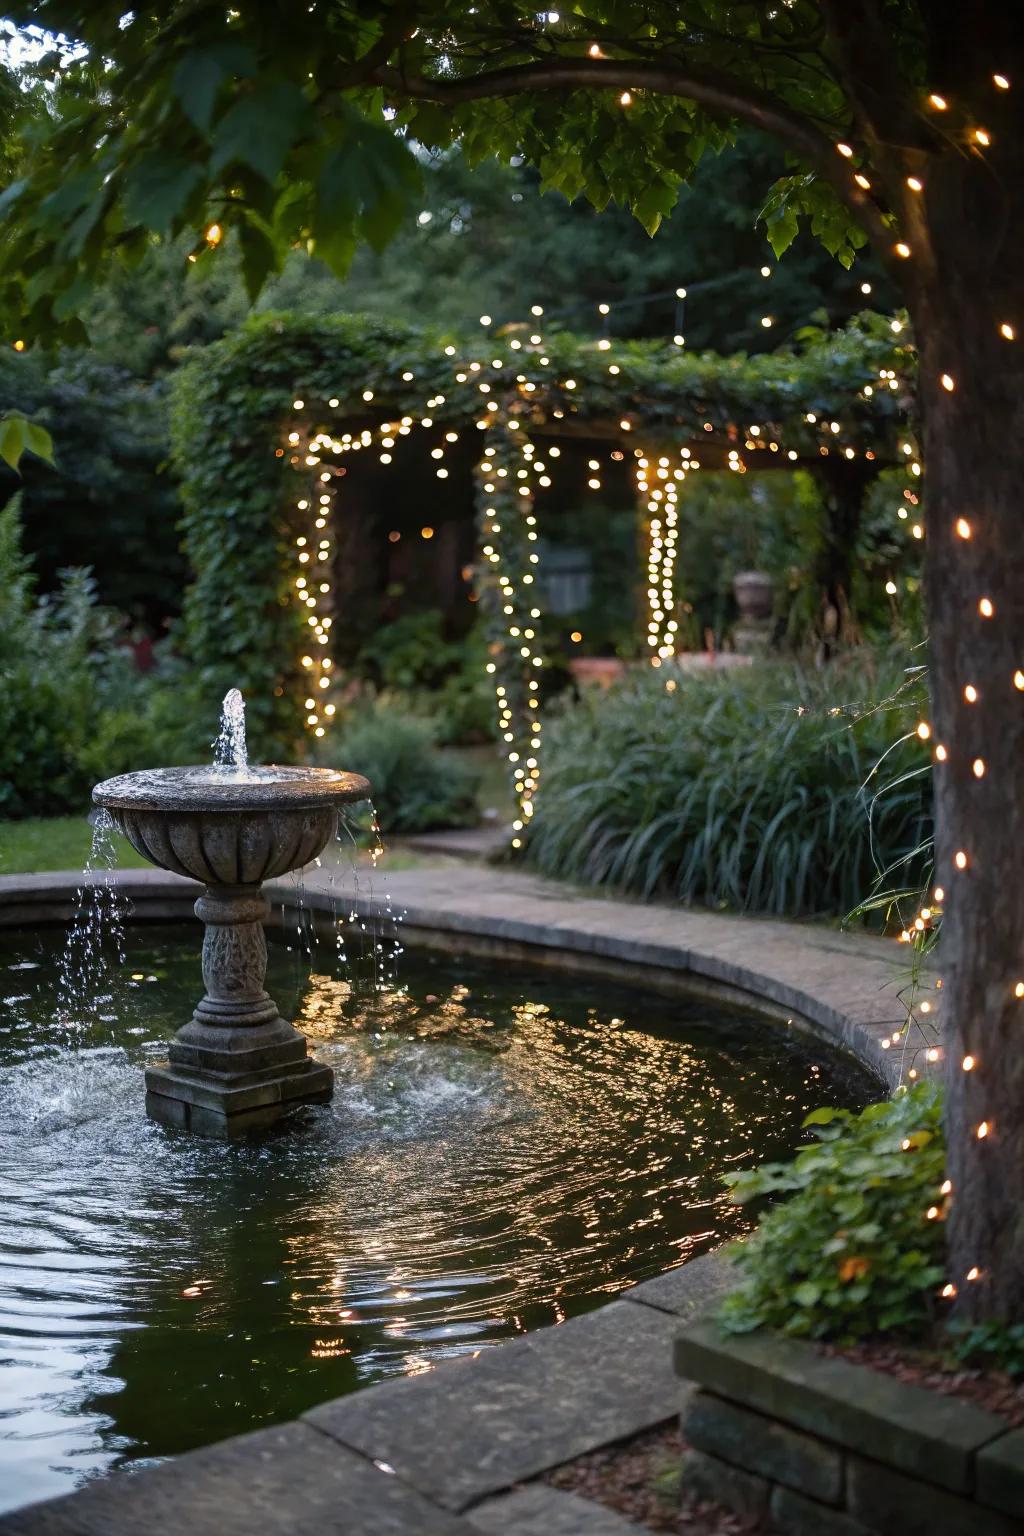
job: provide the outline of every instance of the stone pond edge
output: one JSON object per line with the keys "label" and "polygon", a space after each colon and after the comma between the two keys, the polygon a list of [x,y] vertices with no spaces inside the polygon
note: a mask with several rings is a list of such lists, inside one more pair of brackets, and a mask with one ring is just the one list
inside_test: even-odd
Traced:
{"label": "stone pond edge", "polygon": [[[235,1437],[147,1469],[115,1475],[58,1498],[0,1515],[0,1536],[119,1536],[121,1530],[160,1536],[191,1527],[190,1536],[468,1536],[485,1529],[527,1534],[516,1515],[520,1486],[554,1466],[672,1419],[683,1390],[673,1368],[673,1344],[681,1322],[690,1323],[729,1285],[729,1264],[711,1253],[628,1290],[597,1311],[419,1376],[374,1385],[354,1395],[319,1405],[293,1423]],[[523,915],[521,900],[504,906],[497,893],[485,910],[472,898],[419,888],[414,877],[391,883],[404,917],[403,941],[529,959],[672,991],[697,991],[738,1002],[773,1020],[809,1032],[851,1055],[891,1086],[899,1069],[879,1046],[902,1012],[891,986],[892,960],[880,962],[854,945],[837,956],[833,935],[826,945],[807,930],[804,961],[794,924],[756,923],[754,952],[726,953],[694,941],[694,925],[680,914],[678,941],[662,932],[655,941],[642,917],[652,908],[568,896],[555,921]],[[0,929],[68,920],[81,876],[62,872],[0,877]],[[177,920],[191,915],[195,883],[156,870],[119,871],[136,920]],[[302,903],[309,912],[329,913],[337,893],[308,875],[300,888],[286,881],[267,888],[281,912]],[[722,932],[732,952],[743,920],[700,917],[701,934]],[[553,1524],[561,1491],[533,1485],[531,1523],[548,1500]],[[363,915],[380,913],[371,897],[345,892],[345,905]],[[594,1530],[612,1530],[616,1519],[588,1504]],[[772,929],[786,936],[791,955],[771,947]],[[767,936],[774,958],[761,970],[756,963]]]}

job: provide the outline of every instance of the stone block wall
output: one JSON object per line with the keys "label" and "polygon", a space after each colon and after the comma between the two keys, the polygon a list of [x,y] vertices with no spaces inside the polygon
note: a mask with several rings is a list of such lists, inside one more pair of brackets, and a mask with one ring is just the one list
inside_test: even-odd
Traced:
{"label": "stone block wall", "polygon": [[723,1336],[712,1321],[692,1325],[676,1341],[676,1372],[697,1385],[683,1408],[683,1431],[689,1446],[684,1467],[684,1497],[717,1500],[787,1536],[1017,1536],[1024,1531],[1024,1430],[957,1398],[938,1394],[820,1352],[811,1345],[765,1333]]}

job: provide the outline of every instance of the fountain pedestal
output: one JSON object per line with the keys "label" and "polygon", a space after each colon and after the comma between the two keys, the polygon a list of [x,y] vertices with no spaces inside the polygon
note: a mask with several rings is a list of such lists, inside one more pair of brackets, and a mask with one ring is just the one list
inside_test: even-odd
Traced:
{"label": "fountain pedestal", "polygon": [[195,905],[196,916],[206,925],[202,964],[206,992],[189,1023],[180,1030],[169,1048],[168,1061],[146,1069],[146,1110],[151,1117],[163,1123],[207,1135],[226,1138],[268,1125],[299,1103],[327,1103],[333,1092],[333,1072],[308,1056],[305,1038],[280,1016],[276,1005],[264,989],[267,955],[263,926],[271,907],[259,886],[208,886]]}
{"label": "fountain pedestal", "polygon": [[204,885],[194,909],[205,928],[202,966],[206,993],[169,1047],[168,1060],[146,1071],[146,1112],[160,1123],[223,1139],[268,1126],[301,1104],[326,1102],[332,1096],[333,1073],[308,1055],[305,1038],[283,1019],[264,988],[267,954],[263,925],[271,910],[261,884],[318,859],[336,831],[340,805],[369,797],[370,787],[364,777],[332,770],[270,767],[232,771],[204,768],[160,769],[122,776],[95,786],[93,801],[108,810],[117,829],[151,862]]}

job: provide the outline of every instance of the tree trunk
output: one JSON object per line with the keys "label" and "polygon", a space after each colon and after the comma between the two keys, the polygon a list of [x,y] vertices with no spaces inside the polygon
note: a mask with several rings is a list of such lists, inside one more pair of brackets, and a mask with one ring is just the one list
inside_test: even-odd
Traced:
{"label": "tree trunk", "polygon": [[957,1287],[957,1309],[970,1318],[1024,1318],[1024,792],[1024,341],[1003,338],[1002,324],[1022,334],[1017,261],[1024,222],[998,198],[977,198],[967,177],[954,168],[947,187],[931,188],[929,224],[934,274],[910,300],[920,357],[920,390],[926,475],[926,576],[936,802],[936,882],[945,892],[941,953],[947,1094],[945,1109],[952,1191],[948,1227],[950,1281]]}
{"label": "tree trunk", "polygon": [[852,599],[852,581],[863,502],[868,487],[876,474],[875,467],[864,461],[850,461],[832,454],[815,465],[813,471],[822,498],[823,518],[820,543],[814,562],[814,576],[820,599],[819,633],[822,657],[827,660],[838,648],[857,642],[858,634]]}

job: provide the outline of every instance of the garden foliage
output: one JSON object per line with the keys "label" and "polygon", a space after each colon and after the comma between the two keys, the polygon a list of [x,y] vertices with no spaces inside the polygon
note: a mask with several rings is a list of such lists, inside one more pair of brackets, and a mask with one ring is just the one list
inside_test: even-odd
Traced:
{"label": "garden foliage", "polygon": [[855,658],[833,665],[824,677],[779,663],[710,674],[643,672],[606,693],[590,692],[546,726],[546,768],[528,843],[529,860],[546,874],[710,907],[774,913],[847,915],[884,875],[886,884],[910,889],[923,885],[930,864],[931,786],[914,729],[922,704],[900,670],[890,664],[875,668]]}
{"label": "garden foliage", "polygon": [[[335,432],[373,420],[421,419],[427,400],[442,395],[444,425],[475,432],[481,398],[472,365],[486,369],[494,391],[513,401],[527,433],[533,411],[544,417],[557,410],[582,420],[618,421],[629,398],[632,439],[733,441],[738,424],[762,423],[762,442],[775,437],[805,457],[819,455],[820,422],[842,416],[845,439],[883,463],[895,462],[908,401],[902,390],[865,392],[884,366],[912,377],[912,356],[879,316],[862,316],[842,332],[806,334],[801,352],[730,358],[686,353],[667,342],[623,342],[616,348],[618,375],[609,375],[604,353],[587,340],[552,331],[541,349],[517,350],[482,335],[453,338],[369,317],[263,314],[193,357],[174,378],[172,452],[181,481],[186,552],[196,575],[185,604],[185,645],[209,694],[219,697],[232,685],[246,691],[254,742],[263,757],[275,756],[301,737],[303,613],[291,600],[295,502],[305,489],[286,452],[286,428],[300,423]],[[446,344],[466,369],[459,383]],[[294,399],[302,399],[304,416],[295,415]],[[366,390],[374,392],[372,409],[363,402]]]}
{"label": "garden foliage", "polygon": [[767,1211],[754,1235],[734,1250],[734,1261],[744,1277],[723,1303],[721,1317],[728,1330],[742,1332],[765,1325],[790,1335],[821,1339],[849,1339],[893,1331],[920,1336],[933,1321],[943,1273],[944,1157],[940,1095],[933,1085],[921,1083],[859,1113],[833,1109],[816,1110],[804,1122],[816,1138],[788,1164],[768,1164],[726,1177],[739,1204],[781,1194],[784,1198]]}
{"label": "garden foliage", "polygon": [[148,676],[139,675],[125,643],[123,619],[99,603],[92,574],[84,568],[63,571],[58,592],[37,601],[28,561],[21,552],[18,497],[0,511],[0,816],[17,817],[87,810],[91,787],[97,780],[128,769],[207,759],[216,724],[216,704],[204,711],[181,664],[167,660]]}
{"label": "garden foliage", "polygon": [[475,824],[479,816],[476,800],[477,776],[462,760],[438,749],[436,728],[429,720],[407,713],[404,709],[381,706],[356,712],[338,733],[319,750],[321,762],[362,774],[371,781],[373,802],[383,835]]}

